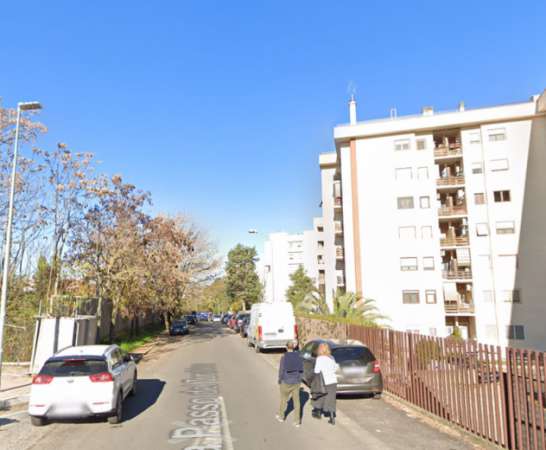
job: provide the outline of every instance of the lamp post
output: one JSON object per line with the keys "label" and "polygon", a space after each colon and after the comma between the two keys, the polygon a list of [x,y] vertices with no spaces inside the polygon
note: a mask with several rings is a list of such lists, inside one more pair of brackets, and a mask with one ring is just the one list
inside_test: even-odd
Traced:
{"label": "lamp post", "polygon": [[18,145],[21,111],[37,110],[43,108],[39,102],[20,102],[17,106],[16,127],[15,132],[13,156],[12,162],[11,181],[8,208],[8,215],[6,227],[2,281],[0,301],[0,388],[1,386],[1,379],[3,355],[3,342],[8,286],[9,264],[10,260],[11,246],[12,223],[13,215],[13,207],[15,191]]}

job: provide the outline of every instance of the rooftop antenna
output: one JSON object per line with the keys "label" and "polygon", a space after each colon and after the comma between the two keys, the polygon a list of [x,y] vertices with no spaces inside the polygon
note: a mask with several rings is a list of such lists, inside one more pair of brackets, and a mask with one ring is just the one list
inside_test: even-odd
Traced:
{"label": "rooftop antenna", "polygon": [[397,109],[396,107],[392,107],[390,110],[390,118],[393,119],[397,118]]}
{"label": "rooftop antenna", "polygon": [[350,124],[353,125],[357,123],[356,104],[355,96],[357,91],[355,83],[351,80],[348,84],[347,90],[349,95],[350,95],[349,108],[349,114]]}

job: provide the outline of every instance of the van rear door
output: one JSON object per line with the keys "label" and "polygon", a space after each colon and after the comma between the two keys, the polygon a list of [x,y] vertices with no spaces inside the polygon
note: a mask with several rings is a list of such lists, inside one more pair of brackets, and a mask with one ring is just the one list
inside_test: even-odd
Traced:
{"label": "van rear door", "polygon": [[295,321],[291,305],[279,304],[272,305],[263,311],[261,318],[261,322],[264,341],[274,340],[283,341],[293,340],[295,337]]}

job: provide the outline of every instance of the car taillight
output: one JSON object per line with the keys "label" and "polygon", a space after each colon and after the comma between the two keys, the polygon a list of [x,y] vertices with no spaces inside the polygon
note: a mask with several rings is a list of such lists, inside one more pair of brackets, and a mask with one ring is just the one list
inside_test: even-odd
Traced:
{"label": "car taillight", "polygon": [[373,372],[375,373],[379,373],[381,372],[380,367],[380,365],[378,361],[374,361],[373,366]]}
{"label": "car taillight", "polygon": [[262,327],[260,326],[258,326],[258,339],[261,340],[262,338]]}
{"label": "car taillight", "polygon": [[112,375],[108,372],[100,372],[102,373],[94,374],[89,376],[91,382],[111,382],[114,380],[113,379]]}
{"label": "car taillight", "polygon": [[296,323],[294,326],[294,336],[296,340],[298,337],[298,326]]}
{"label": "car taillight", "polygon": [[48,384],[52,382],[53,378],[54,377],[49,375],[45,375],[37,374],[39,375],[35,375],[32,380],[32,384]]}

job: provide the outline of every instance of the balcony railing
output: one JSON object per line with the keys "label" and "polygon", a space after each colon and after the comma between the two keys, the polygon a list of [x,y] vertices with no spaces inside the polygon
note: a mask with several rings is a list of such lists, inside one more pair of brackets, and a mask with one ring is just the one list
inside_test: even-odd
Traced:
{"label": "balcony railing", "polygon": [[465,181],[465,179],[464,175],[459,175],[457,176],[450,176],[437,178],[437,186],[455,186],[464,185]]}
{"label": "balcony railing", "polygon": [[449,280],[471,280],[472,278],[472,271],[470,270],[444,270],[443,273],[443,278]]}
{"label": "balcony railing", "polygon": [[438,158],[440,157],[457,156],[462,156],[462,148],[460,143],[455,143],[453,144],[448,145],[450,146],[441,145],[435,148],[434,151],[434,156]]}
{"label": "balcony railing", "polygon": [[442,238],[440,241],[441,247],[451,247],[464,246],[468,246],[469,244],[469,240],[468,236],[460,236],[462,237],[448,238]]}
{"label": "balcony railing", "polygon": [[444,306],[445,312],[449,314],[473,314],[475,311],[474,305],[472,301],[468,302],[462,301],[445,301]]}
{"label": "balcony railing", "polygon": [[343,247],[339,246],[337,246],[336,249],[336,259],[342,259],[344,258],[344,254]]}
{"label": "balcony railing", "polygon": [[341,208],[342,206],[342,197],[334,197],[334,207],[337,208]]}
{"label": "balcony railing", "polygon": [[467,214],[467,210],[466,205],[451,206],[447,206],[443,205],[439,208],[438,213],[438,215],[442,217],[449,216],[465,215]]}
{"label": "balcony railing", "polygon": [[337,276],[337,286],[342,287],[345,285],[344,280],[345,279],[341,276]]}
{"label": "balcony railing", "polygon": [[341,234],[343,233],[343,229],[342,224],[340,221],[336,221],[335,220],[334,225],[335,234]]}

